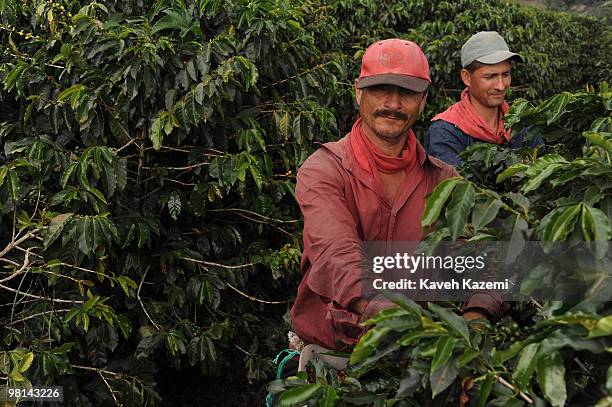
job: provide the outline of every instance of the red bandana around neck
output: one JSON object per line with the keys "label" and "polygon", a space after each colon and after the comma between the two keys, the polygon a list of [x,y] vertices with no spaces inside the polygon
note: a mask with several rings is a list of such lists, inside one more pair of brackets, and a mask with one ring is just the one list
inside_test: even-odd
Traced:
{"label": "red bandana around neck", "polygon": [[362,119],[358,118],[353,125],[349,135],[349,139],[357,161],[360,166],[364,169],[375,175],[375,170],[388,174],[395,173],[406,169],[416,163],[417,159],[417,141],[414,132],[410,128],[405,146],[401,153],[401,157],[395,157],[386,155],[373,145],[365,134],[362,127]]}
{"label": "red bandana around neck", "polygon": [[511,138],[511,129],[504,129],[503,115],[510,109],[508,103],[504,101],[500,107],[500,120],[498,129],[493,129],[480,115],[471,103],[468,87],[461,93],[461,100],[453,105],[445,111],[435,116],[431,121],[444,120],[457,126],[465,133],[473,137],[489,143],[500,144],[505,144],[509,142]]}

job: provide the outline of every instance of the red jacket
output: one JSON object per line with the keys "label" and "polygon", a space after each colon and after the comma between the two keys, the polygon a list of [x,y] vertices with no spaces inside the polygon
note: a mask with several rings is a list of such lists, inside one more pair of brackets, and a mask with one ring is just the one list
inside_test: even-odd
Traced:
{"label": "red jacket", "polygon": [[[305,343],[316,343],[331,349],[342,349],[355,344],[364,329],[360,325],[360,315],[348,310],[351,304],[361,298],[361,260],[360,249],[362,241],[420,241],[424,235],[420,222],[426,201],[425,197],[432,192],[436,185],[447,178],[459,175],[453,167],[427,155],[421,145],[417,143],[417,157],[423,169],[423,175],[418,183],[411,182],[409,173],[400,186],[391,208],[382,192],[375,188],[372,175],[357,164],[347,136],[337,142],[327,143],[304,162],[297,175],[296,196],[304,217],[304,249],[301,265],[303,276],[291,313],[293,328]],[[475,305],[495,314],[499,305],[482,298]]]}

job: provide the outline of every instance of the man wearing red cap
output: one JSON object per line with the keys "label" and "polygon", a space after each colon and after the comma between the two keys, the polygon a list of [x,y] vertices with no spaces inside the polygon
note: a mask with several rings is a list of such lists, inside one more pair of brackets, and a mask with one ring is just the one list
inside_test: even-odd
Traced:
{"label": "man wearing red cap", "polygon": [[503,116],[509,109],[508,103],[504,100],[511,83],[512,61],[522,62],[522,57],[518,54],[510,51],[505,41],[496,31],[481,31],[469,38],[461,48],[461,78],[466,87],[461,94],[461,100],[433,118],[425,140],[425,147],[428,153],[454,166],[464,162],[458,154],[474,143],[483,142],[501,145],[515,149],[527,146],[535,147],[543,142],[540,138],[534,138],[531,142],[524,139],[525,131],[512,137],[511,130],[504,127]]}
{"label": "man wearing red cap", "polygon": [[[452,167],[428,155],[417,140],[411,128],[425,107],[427,87],[431,84],[427,59],[417,44],[402,39],[389,39],[376,42],[367,49],[363,57],[360,75],[356,82],[356,98],[360,114],[348,135],[336,142],[327,143],[304,162],[297,175],[296,196],[304,216],[304,249],[301,266],[304,273],[291,314],[294,329],[305,344],[318,344],[330,349],[345,349],[355,344],[363,330],[361,323],[380,310],[395,305],[380,295],[368,299],[362,294],[361,243],[367,241],[420,241],[424,235],[420,222],[425,204],[425,197],[444,179],[458,175]],[[467,315],[468,319],[484,316],[482,312],[472,308]]]}

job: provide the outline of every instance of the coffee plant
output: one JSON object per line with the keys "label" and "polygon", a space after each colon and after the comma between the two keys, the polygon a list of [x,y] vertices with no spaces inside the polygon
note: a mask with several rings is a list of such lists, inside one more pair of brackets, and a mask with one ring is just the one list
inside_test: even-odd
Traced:
{"label": "coffee plant", "polygon": [[[612,170],[612,93],[604,82],[599,90],[559,94],[535,106],[523,99],[516,100],[506,118],[516,132],[526,127],[530,137],[541,136],[547,147],[509,152],[495,145],[479,144],[462,153],[467,160],[460,169],[465,178],[451,178],[440,184],[429,197],[423,219],[424,226],[437,222],[437,229],[427,238],[431,241],[464,239],[468,241],[508,241],[514,256],[519,256],[527,241],[562,242],[591,242],[602,245],[602,251],[595,248],[587,262],[597,258],[605,280],[594,282],[598,287],[579,301],[548,301],[542,304],[534,300],[514,304],[513,309],[497,323],[465,322],[452,308],[429,303],[428,311],[396,292],[390,298],[399,306],[382,312],[365,323],[370,327],[350,355],[348,368],[340,373],[316,361],[309,371],[271,383],[270,390],[275,393],[281,406],[316,405],[432,406],[436,405],[519,406],[608,406],[612,401],[612,360],[609,356],[612,343],[612,310],[608,301],[597,301],[597,290],[609,294],[612,289],[609,281],[612,196],[610,190]],[[555,269],[535,267],[522,280],[523,286],[544,285]],[[554,290],[563,290],[563,283]]]}
{"label": "coffee plant", "polygon": [[[342,137],[354,121],[353,83],[364,48],[375,39],[394,35],[420,42],[431,60],[433,84],[429,107],[416,129],[422,134],[429,118],[457,97],[461,89],[458,74],[460,44],[478,29],[499,30],[527,61],[516,69],[513,96],[536,101],[562,91],[575,91],[610,77],[610,27],[595,20],[542,11],[495,1],[335,1],[116,0],[0,0],[0,327],[0,383],[19,388],[35,385],[64,385],[65,405],[180,405],[257,404],[257,394],[273,376],[272,357],[286,345],[287,313],[300,278],[301,217],[293,196],[296,170],[320,143]],[[510,192],[528,172],[516,171],[503,182]],[[485,188],[497,189],[493,167]],[[567,161],[579,156],[582,145],[576,142]],[[521,100],[516,116],[534,109]],[[604,126],[591,134],[605,136]],[[211,389],[237,389],[230,394]],[[606,211],[591,201],[589,207]]]}

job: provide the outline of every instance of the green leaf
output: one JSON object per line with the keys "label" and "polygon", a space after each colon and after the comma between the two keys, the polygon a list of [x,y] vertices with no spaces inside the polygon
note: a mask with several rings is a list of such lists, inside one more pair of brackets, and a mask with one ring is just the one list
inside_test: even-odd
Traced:
{"label": "green leaf", "polygon": [[432,338],[439,337],[444,333],[433,331],[410,331],[398,339],[397,343],[402,346],[409,346],[415,342],[420,339],[427,338]]}
{"label": "green leaf", "polygon": [[603,148],[607,151],[612,153],[612,140],[603,136],[601,133],[589,131],[581,134],[592,143],[598,146]]}
{"label": "green leaf", "polygon": [[132,330],[132,326],[129,318],[124,315],[118,315],[116,321],[119,328],[122,333],[123,337],[127,340]]}
{"label": "green leaf", "polygon": [[414,393],[420,386],[420,377],[419,373],[416,369],[412,368],[408,368],[405,373],[403,377],[401,378],[397,393],[395,398],[411,397]]}
{"label": "green leaf", "polygon": [[539,343],[533,343],[528,345],[521,351],[517,362],[512,374],[513,379],[521,385],[523,389],[527,389],[530,380],[536,365],[536,357],[539,346]]}
{"label": "green leaf", "polygon": [[[610,393],[612,393],[612,365],[611,363],[607,371],[607,375],[606,382],[605,386],[607,391]],[[0,357],[1,359],[1,354]],[[0,364],[1,366],[1,362]]]}
{"label": "green leaf", "polygon": [[594,354],[598,354],[607,351],[603,341],[595,341],[584,337],[582,327],[566,327],[565,329],[557,330],[550,334],[543,340],[540,342],[540,346],[538,352],[541,356],[563,348],[568,347],[578,351],[587,351]]}
{"label": "green leaf", "polygon": [[8,167],[0,167],[0,186],[1,188],[3,184],[7,174],[8,174]]}
{"label": "green leaf", "polygon": [[122,191],[124,190],[127,184],[127,160],[123,159],[115,158],[113,162],[114,171],[116,178],[117,190]]}
{"label": "green leaf", "polygon": [[82,308],[82,312],[87,312],[91,310],[98,302],[100,300],[100,296],[93,296],[86,301]]}
{"label": "green leaf", "polygon": [[261,172],[256,162],[251,162],[248,168],[251,175],[256,184],[259,192],[260,190],[261,192],[264,181],[264,177]]}
{"label": "green leaf", "polygon": [[117,188],[116,177],[113,166],[106,162],[102,162],[102,167],[107,195],[109,197],[113,196]]}
{"label": "green leaf", "polygon": [[169,197],[167,205],[170,216],[176,221],[181,212],[181,206],[182,208],[181,200],[179,194],[175,191],[173,191]]}
{"label": "green leaf", "polygon": [[479,351],[473,348],[468,348],[457,360],[457,368],[461,369],[474,359],[480,356],[481,354]]}
{"label": "green leaf", "polygon": [[[29,65],[24,62],[19,61],[16,67],[12,70],[9,73],[4,80],[5,88],[7,91],[11,91],[11,90],[16,84],[19,89],[20,84],[19,84],[18,80],[22,78],[22,77]],[[12,45],[12,48],[15,48],[14,43],[9,35],[9,45]]]}
{"label": "green leaf", "polygon": [[123,275],[120,276],[116,278],[119,283],[126,296],[129,298],[130,296],[129,288],[136,289],[138,288],[138,285],[130,277]]}
{"label": "green leaf", "polygon": [[153,144],[154,149],[157,150],[161,149],[163,138],[163,128],[161,120],[161,117],[157,117],[153,122],[150,130],[149,137]]}
{"label": "green leaf", "polygon": [[66,168],[60,179],[60,187],[65,188],[69,179],[71,175],[77,167],[78,163],[75,162],[71,162]]}
{"label": "green leaf", "polygon": [[151,30],[152,34],[154,34],[160,31],[168,29],[180,29],[180,37],[185,37],[188,32],[192,31],[195,33],[202,33],[197,22],[193,20],[191,13],[187,10],[183,9],[175,10],[177,9],[167,9],[163,11],[166,15],[159,19],[153,26]]}
{"label": "green leaf", "polygon": [[476,192],[474,187],[470,182],[466,182],[456,187],[452,194],[452,198],[445,212],[445,218],[449,226],[451,234],[451,239],[454,240],[464,232],[468,222],[468,216],[473,207],[475,202]]}
{"label": "green leaf", "polygon": [[56,355],[64,355],[68,353],[76,344],[76,342],[66,342],[59,346],[51,349],[50,348],[49,352]]}
{"label": "green leaf", "polygon": [[589,331],[588,338],[594,338],[604,336],[608,336],[612,335],[612,315],[609,315],[598,320],[594,327]]}
{"label": "green leaf", "polygon": [[478,402],[478,407],[484,407],[486,404],[488,398],[491,393],[492,388],[495,381],[495,373],[489,373],[486,378],[482,384],[480,388],[480,392]]}
{"label": "green leaf", "polygon": [[499,199],[492,197],[488,197],[486,201],[476,204],[472,213],[472,223],[476,232],[488,224],[496,218],[500,208],[503,204]]}
{"label": "green leaf", "polygon": [[608,241],[611,231],[610,221],[605,213],[599,209],[583,204],[582,207],[581,225],[584,239],[587,241]]}
{"label": "green leaf", "polygon": [[24,382],[24,378],[17,370],[13,370],[9,375],[9,379],[12,379],[12,381],[17,382]]}
{"label": "green leaf", "polygon": [[81,313],[81,308],[74,308],[67,313],[64,319],[64,322],[67,323],[71,321],[74,317]]}
{"label": "green leaf", "polygon": [[3,375],[7,375],[10,373],[11,369],[11,361],[8,353],[6,352],[0,352],[0,371]]}
{"label": "green leaf", "polygon": [[[104,230],[105,219],[91,218],[91,235],[92,251],[96,250],[100,242],[100,235]],[[104,237],[110,237],[109,235]]]}
{"label": "green leaf", "polygon": [[317,393],[324,387],[320,384],[309,384],[282,392],[279,398],[279,405],[282,407],[289,407],[300,406],[310,399],[316,396]]}
{"label": "green leaf", "polygon": [[196,55],[196,64],[202,76],[208,73],[210,68],[210,62],[211,46],[210,42],[205,42],[200,50]]}
{"label": "green leaf", "polygon": [[17,172],[11,169],[9,169],[8,174],[9,175],[8,182],[8,186],[11,198],[15,206],[17,203],[17,199],[19,194],[20,186],[19,180]]}
{"label": "green leaf", "polygon": [[384,291],[383,294],[386,297],[401,308],[419,317],[421,316],[423,308],[412,300],[407,297],[406,296],[394,291]]}
{"label": "green leaf", "polygon": [[470,345],[469,331],[467,325],[465,321],[462,317],[447,309],[430,302],[428,306],[431,311],[436,313],[440,318],[441,320],[451,327],[453,331],[461,336],[465,340],[468,345]]}
{"label": "green leaf", "polygon": [[83,254],[88,255],[95,249],[93,246],[93,238],[92,233],[93,231],[92,220],[89,216],[79,219],[78,224],[78,248]]}
{"label": "green leaf", "polygon": [[84,331],[87,332],[88,330],[90,319],[89,315],[85,313],[81,313],[80,316]]}
{"label": "green leaf", "polygon": [[137,247],[140,248],[147,242],[149,241],[150,235],[150,230],[148,226],[144,223],[140,222],[138,222],[137,227]]}
{"label": "green leaf", "polygon": [[299,114],[294,118],[292,127],[293,131],[293,136],[296,141],[300,144],[303,142],[302,127],[301,114]]}
{"label": "green leaf", "polygon": [[101,191],[94,187],[90,187],[92,186],[86,188],[87,190],[88,191],[99,200],[105,204],[107,204],[106,198],[104,196]]}
{"label": "green leaf", "polygon": [[202,104],[204,100],[204,87],[203,83],[200,82],[196,87],[194,91],[195,98],[197,103],[200,104]]}
{"label": "green leaf", "polygon": [[366,359],[376,348],[382,340],[391,330],[390,328],[376,328],[376,327],[369,330],[366,334],[362,336],[351,354],[349,362],[350,365],[354,365]]}
{"label": "green leaf", "polygon": [[29,369],[34,359],[34,353],[32,352],[28,352],[21,360],[19,365],[18,370],[19,373],[23,373]]}
{"label": "green leaf", "polygon": [[456,343],[458,339],[454,337],[446,335],[439,338],[436,344],[436,352],[433,358],[431,366],[431,375],[439,367],[443,364],[447,362],[452,354]]}
{"label": "green leaf", "polygon": [[76,84],[63,91],[59,94],[57,100],[59,101],[63,101],[74,95],[75,93],[78,94],[85,91],[87,89],[85,85],[80,84]]}
{"label": "green leaf", "polygon": [[567,397],[565,377],[565,368],[563,360],[559,351],[555,351],[541,356],[537,359],[536,367],[538,383],[543,391],[546,399],[551,403],[553,407],[560,407],[564,406]]}
{"label": "green leaf", "polygon": [[522,191],[526,193],[536,189],[548,178],[556,171],[567,166],[567,160],[561,156],[556,154],[549,154],[537,159],[533,164],[525,173],[529,180],[522,188]]}
{"label": "green leaf", "polygon": [[578,215],[580,212],[582,204],[578,204],[569,206],[559,212],[559,216],[549,225],[547,225],[543,239],[543,240],[553,242],[563,241],[573,231]]}
{"label": "green leaf", "polygon": [[572,100],[574,96],[568,92],[562,92],[564,93],[555,96],[551,99],[547,105],[546,114],[547,122],[547,126],[555,122],[565,113],[565,109]]}
{"label": "green leaf", "polygon": [[497,176],[496,183],[500,183],[507,179],[508,178],[526,170],[529,168],[526,164],[515,164],[509,167]]}
{"label": "green leaf", "polygon": [[521,207],[522,210],[526,213],[529,211],[530,203],[529,199],[523,195],[519,193],[511,192],[509,192],[504,195],[508,198],[515,204]]}
{"label": "green leaf", "polygon": [[336,401],[340,398],[339,397],[335,388],[331,386],[325,386],[325,389],[323,394],[323,398],[320,403],[319,405],[322,407],[333,407],[336,405]]}
{"label": "green leaf", "polygon": [[440,393],[450,386],[458,375],[458,371],[456,367],[456,358],[450,358],[447,362],[431,373],[430,378],[430,384],[433,398]]}
{"label": "green leaf", "polygon": [[432,224],[437,220],[444,205],[453,190],[460,181],[464,180],[459,177],[454,177],[445,180],[437,186],[428,198],[421,222],[422,226],[428,226]]}
{"label": "green leaf", "polygon": [[109,121],[109,126],[112,134],[118,141],[122,143],[126,143],[130,141],[130,136],[124,125],[119,121],[119,117],[108,113],[107,117]]}
{"label": "green leaf", "polygon": [[44,248],[47,249],[60,235],[63,229],[67,222],[71,219],[74,214],[72,213],[65,213],[57,216],[52,219],[46,232],[46,236],[44,242]]}
{"label": "green leaf", "polygon": [[278,111],[274,113],[277,130],[281,136],[287,139],[289,134],[289,114],[287,111],[281,112],[283,111]]}
{"label": "green leaf", "polygon": [[198,79],[196,73],[195,66],[193,60],[194,59],[189,59],[185,65],[186,70],[190,77],[192,81],[196,81]]}

